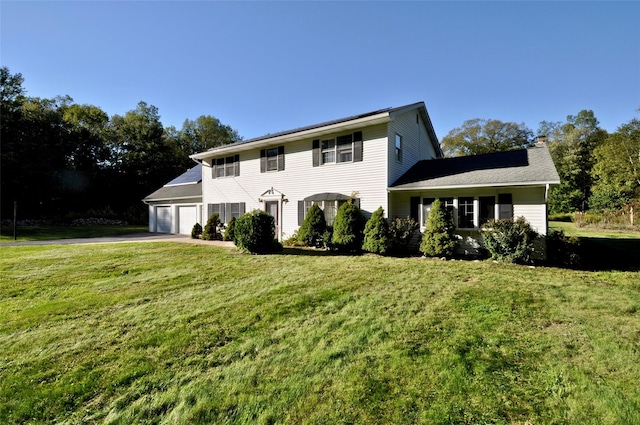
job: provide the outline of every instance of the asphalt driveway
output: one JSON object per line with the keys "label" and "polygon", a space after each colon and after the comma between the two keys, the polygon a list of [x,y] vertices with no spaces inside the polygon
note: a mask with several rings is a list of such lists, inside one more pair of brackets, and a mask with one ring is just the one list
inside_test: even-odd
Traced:
{"label": "asphalt driveway", "polygon": [[213,241],[206,241],[198,239],[193,239],[185,235],[179,235],[155,233],[135,233],[125,235],[90,238],[78,238],[35,241],[13,241],[0,243],[0,247],[25,246],[52,245],[92,244],[119,243],[146,242],[172,242],[195,243],[233,247],[233,242]]}

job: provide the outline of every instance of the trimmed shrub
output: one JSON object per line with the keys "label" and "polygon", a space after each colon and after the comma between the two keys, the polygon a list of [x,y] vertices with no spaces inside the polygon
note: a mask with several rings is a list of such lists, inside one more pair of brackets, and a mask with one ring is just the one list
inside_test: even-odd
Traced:
{"label": "trimmed shrub", "polygon": [[202,236],[202,240],[213,240],[220,239],[220,235],[218,231],[218,228],[220,224],[219,214],[212,214],[208,219],[203,231]]}
{"label": "trimmed shrub", "polygon": [[309,210],[301,226],[298,231],[298,240],[305,245],[319,247],[322,245],[322,238],[327,227],[324,212],[318,207],[320,206],[313,204]]}
{"label": "trimmed shrub", "polygon": [[581,247],[579,239],[576,237],[569,237],[565,235],[563,231],[553,231],[545,236],[547,259],[547,264],[560,267],[569,268],[578,268],[581,264],[581,258],[580,253]]}
{"label": "trimmed shrub", "polygon": [[[235,237],[234,241],[238,249],[254,253],[264,253],[273,252],[277,247],[274,242],[275,236],[275,222],[274,217],[261,210],[255,210],[241,216],[236,220],[235,227]],[[281,251],[282,247],[280,244],[279,248]]]}
{"label": "trimmed shrub", "polygon": [[192,229],[191,234],[191,238],[195,239],[199,239],[201,236],[203,232],[203,229],[200,223],[195,223],[195,224]]}
{"label": "trimmed shrub", "polygon": [[329,226],[328,226],[326,231],[324,233],[322,239],[322,241],[324,248],[330,250],[335,248],[332,242],[333,234],[333,228]]}
{"label": "trimmed shrub", "polygon": [[415,232],[419,229],[419,222],[409,217],[404,218],[396,218],[390,221],[389,224],[390,251],[397,254],[405,254],[409,252],[409,245]]}
{"label": "trimmed shrub", "polygon": [[232,217],[228,223],[226,228],[225,231],[223,238],[224,241],[234,241],[235,237],[235,230],[236,218]]}
{"label": "trimmed shrub", "polygon": [[366,220],[359,207],[354,204],[352,199],[340,206],[335,216],[332,239],[332,243],[337,250],[345,252],[358,251],[361,249],[363,240],[363,232]]}
{"label": "trimmed shrub", "polygon": [[531,227],[524,217],[520,217],[515,220],[511,219],[491,220],[486,224],[487,231],[483,233],[483,239],[484,245],[492,259],[511,263],[528,264],[532,262],[532,256],[534,252],[534,242],[538,235]]}
{"label": "trimmed shrub", "polygon": [[387,221],[384,216],[384,211],[382,207],[379,207],[372,215],[370,219],[366,223],[364,231],[364,237],[362,249],[369,252],[379,254],[386,254],[389,250],[390,245],[389,232],[389,226]]}
{"label": "trimmed shrub", "polygon": [[420,250],[425,256],[434,257],[452,257],[458,244],[458,240],[454,234],[454,227],[451,215],[445,208],[444,204],[437,198],[432,204],[430,213],[427,219],[425,231],[420,244]]}

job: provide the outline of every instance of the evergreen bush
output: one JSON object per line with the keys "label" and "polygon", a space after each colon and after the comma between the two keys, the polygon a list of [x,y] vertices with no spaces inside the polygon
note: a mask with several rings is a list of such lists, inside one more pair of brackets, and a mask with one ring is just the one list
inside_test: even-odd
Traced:
{"label": "evergreen bush", "polygon": [[437,198],[432,204],[430,213],[427,219],[425,231],[420,244],[420,250],[425,256],[434,257],[452,257],[458,244],[458,240],[454,234],[454,227],[452,218],[442,202]]}
{"label": "evergreen bush", "polygon": [[327,230],[323,233],[322,241],[324,248],[330,250],[335,248],[332,242],[333,234],[333,229],[331,226],[327,226]]}
{"label": "evergreen bush", "polygon": [[354,204],[352,199],[340,206],[336,214],[334,222],[332,239],[331,241],[335,248],[344,252],[358,251],[361,249],[363,240],[363,232],[366,220],[359,207]]}
{"label": "evergreen bush", "polygon": [[235,244],[238,249],[254,253],[264,253],[273,252],[278,249],[282,249],[281,244],[274,242],[275,236],[275,222],[274,217],[261,210],[255,210],[241,216],[236,220],[235,227]]}
{"label": "evergreen bush", "polygon": [[220,236],[218,230],[220,223],[219,214],[212,214],[208,219],[203,231],[202,236],[202,240],[213,240],[220,239]]}
{"label": "evergreen bush", "polygon": [[232,217],[228,223],[226,228],[225,231],[223,238],[224,241],[234,241],[235,239],[235,230],[236,218]]}
{"label": "evergreen bush", "polygon": [[491,220],[485,225],[487,229],[483,234],[483,242],[492,259],[511,263],[528,264],[533,260],[532,256],[534,252],[534,242],[538,235],[531,227],[529,223],[522,216],[515,220],[511,219]]}
{"label": "evergreen bush", "polygon": [[389,228],[388,222],[384,216],[384,211],[382,207],[379,207],[372,215],[370,219],[366,223],[364,231],[364,237],[362,249],[369,252],[383,255],[388,253],[390,247]]}
{"label": "evergreen bush", "polygon": [[201,236],[203,232],[203,229],[200,223],[195,223],[195,224],[192,229],[191,234],[191,238],[195,239],[199,239]]}
{"label": "evergreen bush", "polygon": [[322,239],[327,227],[324,212],[318,207],[320,206],[313,204],[309,210],[301,226],[298,231],[298,240],[305,245],[319,247],[322,245]]}
{"label": "evergreen bush", "polygon": [[396,218],[390,221],[389,222],[390,251],[396,254],[405,254],[409,252],[409,245],[414,234],[419,228],[419,222],[409,217],[404,218]]}

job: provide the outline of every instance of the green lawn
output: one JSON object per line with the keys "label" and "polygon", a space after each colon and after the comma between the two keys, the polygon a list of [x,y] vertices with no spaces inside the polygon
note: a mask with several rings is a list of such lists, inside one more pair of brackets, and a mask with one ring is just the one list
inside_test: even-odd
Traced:
{"label": "green lawn", "polygon": [[97,423],[120,424],[143,423],[319,423],[425,423],[560,424],[565,423],[640,424],[640,276],[639,272],[588,272],[473,262],[324,255],[320,252],[286,249],[284,255],[260,256],[237,254],[228,249],[204,245],[169,243],[79,246],[0,247],[0,423]]}
{"label": "green lawn", "polygon": [[577,236],[580,240],[582,247],[581,255],[584,268],[588,270],[631,270],[640,271],[640,232],[586,228],[577,228],[574,223],[566,222],[549,222],[550,230],[562,230],[566,235]]}
{"label": "green lawn", "polygon": [[[120,225],[105,225],[103,226],[22,226],[17,228],[17,241],[51,240],[77,238],[84,238],[106,236],[112,236],[135,233],[148,232],[148,226]],[[10,242],[14,241],[13,226],[2,226],[0,230],[0,242]]]}

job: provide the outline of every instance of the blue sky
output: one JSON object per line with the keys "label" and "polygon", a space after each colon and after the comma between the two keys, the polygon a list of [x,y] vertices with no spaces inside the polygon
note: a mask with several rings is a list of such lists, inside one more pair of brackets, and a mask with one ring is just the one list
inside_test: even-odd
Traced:
{"label": "blue sky", "polygon": [[247,138],[383,108],[425,101],[439,139],[470,118],[490,118],[524,123],[535,131],[542,120],[561,121],[583,109],[592,109],[603,127],[610,132],[639,114],[640,102],[640,2],[172,2],[13,2],[1,1],[1,65],[23,75],[28,96],[45,97],[69,94],[76,102],[97,105],[110,114],[124,114],[142,100],[158,107],[163,125],[181,127],[184,120],[212,114]]}

